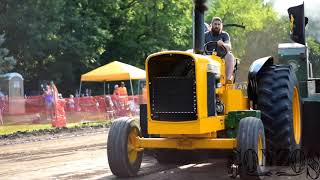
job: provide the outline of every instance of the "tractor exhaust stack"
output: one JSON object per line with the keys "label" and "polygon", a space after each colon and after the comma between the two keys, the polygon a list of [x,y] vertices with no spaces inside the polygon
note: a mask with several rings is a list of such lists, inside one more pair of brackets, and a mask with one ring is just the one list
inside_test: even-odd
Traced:
{"label": "tractor exhaust stack", "polygon": [[196,54],[202,54],[203,52],[204,45],[205,41],[204,31],[205,27],[204,22],[204,13],[207,9],[206,4],[206,0],[194,0],[193,17],[193,52]]}

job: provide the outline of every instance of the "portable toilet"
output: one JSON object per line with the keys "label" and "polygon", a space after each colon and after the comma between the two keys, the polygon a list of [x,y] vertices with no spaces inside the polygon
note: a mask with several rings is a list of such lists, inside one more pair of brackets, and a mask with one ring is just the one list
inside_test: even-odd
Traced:
{"label": "portable toilet", "polygon": [[21,74],[17,73],[8,73],[6,74],[0,75],[0,90],[5,97],[8,101],[8,108],[6,112],[10,114],[20,114],[25,113],[25,109],[24,90],[24,84],[23,82],[24,80]]}

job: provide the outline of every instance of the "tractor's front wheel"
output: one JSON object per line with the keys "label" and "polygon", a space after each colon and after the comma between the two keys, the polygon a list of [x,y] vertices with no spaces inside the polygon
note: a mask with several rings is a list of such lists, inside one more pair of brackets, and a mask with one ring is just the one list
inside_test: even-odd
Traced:
{"label": "tractor's front wheel", "polygon": [[121,119],[113,122],[110,128],[108,136],[107,149],[108,162],[111,170],[113,174],[119,177],[129,177],[136,176],[140,168],[142,160],[143,151],[137,148],[137,140],[136,138],[141,136],[140,130],[136,124],[135,124],[133,119],[129,119]]}
{"label": "tractor's front wheel", "polygon": [[240,169],[239,173],[241,179],[261,179],[264,168],[265,162],[265,158],[263,154],[263,150],[265,149],[265,140],[264,127],[262,122],[260,119],[253,117],[247,117],[240,120],[237,136],[237,150],[239,154],[238,159],[238,164],[240,165]]}

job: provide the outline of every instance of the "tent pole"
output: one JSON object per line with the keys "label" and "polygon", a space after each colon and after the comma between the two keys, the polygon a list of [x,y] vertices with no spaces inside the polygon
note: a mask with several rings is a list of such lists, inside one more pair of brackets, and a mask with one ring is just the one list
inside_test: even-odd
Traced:
{"label": "tent pole", "polygon": [[130,76],[130,80],[131,90],[131,94],[133,97],[133,87],[131,78]]}
{"label": "tent pole", "polygon": [[[131,94],[133,101],[134,106],[135,104],[135,100],[133,96],[133,87],[131,77],[130,75],[130,80],[131,90]],[[130,113],[131,115],[132,117],[132,112]]]}
{"label": "tent pole", "polygon": [[78,95],[78,97],[77,96],[74,96],[78,98],[75,99],[77,99],[77,104],[78,107],[76,108],[76,111],[78,111],[78,109],[79,106],[80,108],[80,102],[81,92],[82,82],[80,79],[80,85]]}
{"label": "tent pole", "polygon": [[104,80],[104,98],[106,94],[105,82]]}
{"label": "tent pole", "polygon": [[138,90],[137,94],[139,97],[140,93],[140,86],[141,80],[138,80],[138,84],[137,89],[138,87],[137,92]]}
{"label": "tent pole", "polygon": [[110,95],[110,84],[108,82],[108,95]]}
{"label": "tent pole", "polygon": [[80,81],[80,85],[78,95],[79,93],[79,97],[81,97],[81,93],[82,81]]}

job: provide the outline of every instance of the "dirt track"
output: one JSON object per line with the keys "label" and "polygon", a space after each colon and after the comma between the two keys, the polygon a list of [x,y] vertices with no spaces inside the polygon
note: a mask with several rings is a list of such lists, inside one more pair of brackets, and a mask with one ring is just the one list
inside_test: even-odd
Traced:
{"label": "dirt track", "polygon": [[[111,173],[108,166],[106,149],[107,129],[95,129],[95,130],[74,134],[64,134],[57,137],[53,137],[49,135],[31,139],[30,142],[26,142],[23,138],[19,140],[14,140],[13,144],[9,145],[2,145],[7,143],[2,143],[0,149],[0,179],[116,179]],[[227,174],[227,168],[226,159],[211,159],[208,163],[198,164],[193,164],[182,166],[160,166],[151,156],[145,156],[143,161],[142,168],[137,178],[130,179],[155,179],[159,180],[175,179],[179,179],[183,180],[188,179],[211,179],[230,179]],[[265,179],[306,179],[306,174],[294,177],[269,177]]]}

